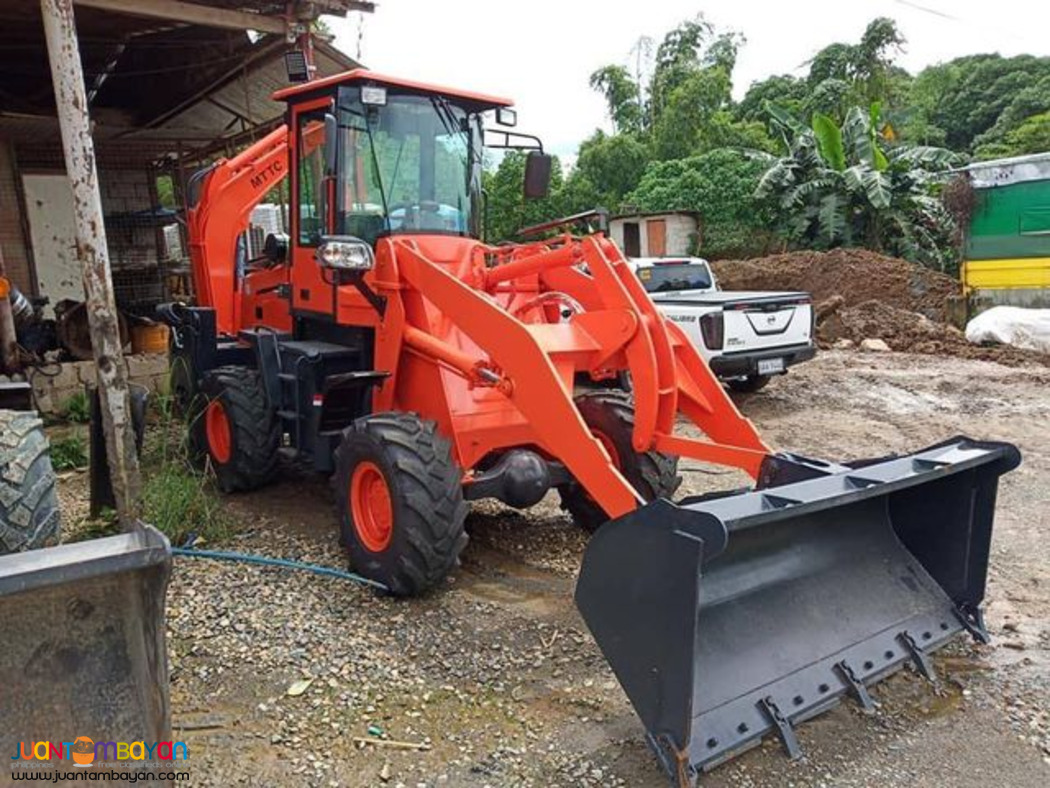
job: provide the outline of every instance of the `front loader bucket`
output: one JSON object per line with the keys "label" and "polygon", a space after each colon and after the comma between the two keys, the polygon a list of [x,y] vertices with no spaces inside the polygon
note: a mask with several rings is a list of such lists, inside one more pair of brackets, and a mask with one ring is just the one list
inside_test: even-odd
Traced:
{"label": "front loader bucket", "polygon": [[0,556],[0,631],[4,640],[0,655],[0,749],[8,759],[36,743],[51,742],[65,755],[53,765],[63,771],[74,771],[63,743],[72,743],[78,737],[88,737],[96,742],[170,741],[167,664],[165,646],[165,596],[172,554],[167,540],[158,530],[145,525],[132,533]]}
{"label": "front loader bucket", "polygon": [[866,687],[908,663],[933,680],[933,669],[927,655],[964,630],[985,638],[979,607],[983,599],[998,478],[1018,465],[1021,457],[1014,446],[958,439],[908,456],[833,468],[833,473],[762,490],[707,500],[657,501],[603,526],[588,544],[576,591],[576,604],[646,728],[648,741],[675,782],[690,785],[698,774],[760,742],[767,733],[777,734],[791,757],[801,754],[793,726],[833,706],[846,694],[870,709]]}

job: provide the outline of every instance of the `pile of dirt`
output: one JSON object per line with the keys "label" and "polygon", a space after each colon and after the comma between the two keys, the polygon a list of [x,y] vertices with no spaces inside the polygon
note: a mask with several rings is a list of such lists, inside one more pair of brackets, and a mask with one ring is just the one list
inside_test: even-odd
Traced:
{"label": "pile of dirt", "polygon": [[947,323],[949,298],[960,295],[960,283],[951,277],[910,262],[861,249],[838,249],[827,252],[795,251],[761,258],[713,261],[712,267],[723,290],[795,290],[809,292],[813,298],[819,346],[832,348],[836,343],[858,345],[865,339],[880,339],[896,351],[986,360],[1013,366],[1032,364],[1050,366],[1050,355],[1003,345],[981,346],[969,343],[961,331]]}
{"label": "pile of dirt", "polygon": [[837,249],[826,252],[798,251],[752,259],[712,261],[712,267],[723,290],[797,290],[811,293],[815,304],[840,295],[847,306],[855,306],[874,299],[896,308],[918,313],[937,321],[946,321],[946,299],[960,293],[960,283],[954,278],[901,259],[889,257],[863,249]]}
{"label": "pile of dirt", "polygon": [[880,339],[895,351],[992,361],[1009,366],[1019,366],[1031,364],[1050,366],[1050,355],[1003,345],[976,345],[968,342],[963,332],[953,326],[932,320],[920,313],[898,308],[874,299],[853,306],[830,309],[818,325],[817,338],[820,345],[826,347],[841,346],[851,344],[858,345],[866,339]]}

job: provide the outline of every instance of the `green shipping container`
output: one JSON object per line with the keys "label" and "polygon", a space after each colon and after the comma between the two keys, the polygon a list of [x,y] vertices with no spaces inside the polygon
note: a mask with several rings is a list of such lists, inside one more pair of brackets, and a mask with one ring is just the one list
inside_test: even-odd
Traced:
{"label": "green shipping container", "polygon": [[964,288],[978,309],[997,304],[1050,307],[1050,153],[976,163],[965,169],[976,194],[976,204],[967,234],[962,276]]}

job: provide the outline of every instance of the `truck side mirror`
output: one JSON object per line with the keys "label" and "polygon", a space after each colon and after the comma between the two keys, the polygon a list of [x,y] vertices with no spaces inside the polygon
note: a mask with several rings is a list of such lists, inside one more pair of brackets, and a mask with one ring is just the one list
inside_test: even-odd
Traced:
{"label": "truck side mirror", "polygon": [[552,167],[552,157],[540,151],[529,151],[526,158],[524,184],[524,196],[528,199],[539,199],[547,197],[549,193]]}
{"label": "truck side mirror", "polygon": [[508,127],[515,127],[517,124],[517,115],[515,110],[508,107],[498,107],[496,110],[496,122],[500,125]]}
{"label": "truck side mirror", "polygon": [[338,145],[337,147],[338,129],[337,120],[333,114],[327,113],[324,118],[324,153],[325,177],[332,177],[336,175],[337,165]]}

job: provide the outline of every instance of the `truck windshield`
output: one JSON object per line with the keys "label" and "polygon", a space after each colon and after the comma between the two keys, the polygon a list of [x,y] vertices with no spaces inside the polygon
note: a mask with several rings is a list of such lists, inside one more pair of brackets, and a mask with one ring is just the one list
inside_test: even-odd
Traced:
{"label": "truck windshield", "polygon": [[337,233],[352,235],[372,243],[384,233],[434,233],[478,236],[481,163],[481,117],[440,96],[401,94],[387,88],[386,104],[362,104],[360,87],[343,87],[339,92],[340,163],[340,186],[337,201]]}
{"label": "truck windshield", "polygon": [[706,264],[694,263],[681,263],[669,264],[665,263],[638,269],[637,274],[647,292],[653,293],[674,291],[707,290],[712,287],[712,281],[709,269]]}

